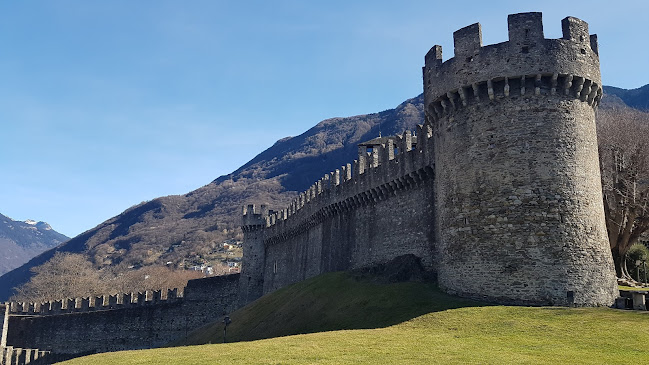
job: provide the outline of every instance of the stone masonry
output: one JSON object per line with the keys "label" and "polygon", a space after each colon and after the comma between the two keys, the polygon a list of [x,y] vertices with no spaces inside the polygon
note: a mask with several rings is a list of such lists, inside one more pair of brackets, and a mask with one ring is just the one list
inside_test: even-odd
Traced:
{"label": "stone masonry", "polygon": [[49,352],[48,359],[64,359],[93,353],[158,347],[188,335],[192,331],[210,322],[221,319],[236,308],[239,284],[239,274],[189,280],[182,296],[175,288],[166,292],[156,291],[84,298],[73,298],[42,303],[7,303],[0,306],[4,314],[2,340],[2,347],[6,357],[20,358],[34,349]]}
{"label": "stone masonry", "polygon": [[455,56],[443,62],[441,46],[434,46],[425,57],[423,72],[426,122],[416,130],[416,145],[409,131],[400,136],[377,139],[376,145],[361,144],[357,160],[323,177],[278,213],[254,206],[243,208],[244,260],[240,289],[241,305],[281,287],[328,271],[345,270],[381,263],[403,254],[417,254],[427,268],[437,273],[440,287],[452,294],[505,304],[611,306],[618,292],[605,227],[595,131],[595,111],[602,96],[597,37],[588,33],[588,24],[571,16],[562,20],[562,39],[544,39],[541,13],[522,13],[508,16],[509,41],[483,47],[480,23],[454,32]]}

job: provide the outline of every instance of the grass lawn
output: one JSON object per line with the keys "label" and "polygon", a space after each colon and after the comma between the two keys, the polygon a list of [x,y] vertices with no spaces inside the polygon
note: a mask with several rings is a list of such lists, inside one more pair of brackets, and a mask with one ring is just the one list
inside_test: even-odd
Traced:
{"label": "grass lawn", "polygon": [[537,308],[493,306],[455,309],[427,314],[397,325],[386,328],[362,330],[347,330],[300,335],[248,342],[180,347],[101,354],[72,360],[65,364],[183,364],[206,363],[223,364],[227,363],[248,364],[302,364],[306,363],[337,364],[367,363],[372,364],[412,364],[433,363],[456,364],[614,364],[649,363],[649,317],[646,313],[599,308],[582,309],[566,308]]}
{"label": "grass lawn", "polygon": [[649,287],[640,288],[632,287],[627,286],[619,285],[619,290],[637,291],[649,291]]}
{"label": "grass lawn", "polygon": [[[246,364],[354,364],[358,363],[389,364],[608,364],[649,363],[649,312],[624,311],[605,308],[575,308],[490,306],[449,296],[436,289],[434,285],[421,283],[378,284],[354,279],[343,273],[331,273],[285,288],[263,298],[231,314],[234,323],[228,328],[228,340],[248,340],[256,338],[275,337],[262,340],[221,344],[210,344],[101,354],[70,360],[67,364]],[[222,341],[222,324],[215,323],[198,330],[187,339],[174,344],[195,344]],[[318,332],[288,336],[289,333]]]}
{"label": "grass lawn", "polygon": [[[245,341],[299,334],[338,330],[381,328],[404,322],[424,314],[448,309],[487,305],[474,301],[450,296],[442,292],[433,283],[409,282],[381,284],[364,279],[358,280],[343,272],[335,272],[322,275],[278,290],[231,314],[232,324],[228,326],[228,342]],[[218,321],[192,333],[185,339],[172,343],[171,346],[218,343],[223,341],[223,324]]]}

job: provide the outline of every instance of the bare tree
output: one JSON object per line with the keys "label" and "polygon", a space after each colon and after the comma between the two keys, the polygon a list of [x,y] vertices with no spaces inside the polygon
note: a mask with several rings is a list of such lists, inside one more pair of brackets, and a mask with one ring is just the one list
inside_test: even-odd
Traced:
{"label": "bare tree", "polygon": [[629,249],[640,237],[644,232],[649,230],[649,114],[629,109],[600,110],[597,120],[598,141],[606,223],[610,245],[618,277],[622,278],[631,279],[626,263],[625,257]]}
{"label": "bare tree", "polygon": [[32,268],[34,275],[29,282],[17,288],[17,292],[11,299],[18,301],[40,302],[75,297],[82,297],[100,294],[107,290],[100,278],[100,272],[88,261],[84,255],[78,254],[63,253],[57,252],[54,257],[42,265]]}
{"label": "bare tree", "polygon": [[148,266],[135,270],[119,273],[112,277],[105,279],[111,289],[110,294],[118,293],[141,292],[148,290],[160,290],[178,288],[182,290],[187,284],[187,280],[195,279],[203,277],[203,273],[198,271],[182,270],[173,270],[164,266]]}
{"label": "bare tree", "polygon": [[32,269],[34,275],[29,282],[17,288],[17,293],[10,299],[14,301],[31,302],[42,302],[61,299],[133,292],[142,292],[146,290],[160,290],[178,288],[182,290],[189,280],[204,277],[201,272],[186,270],[173,270],[164,266],[149,266],[134,270],[123,272],[115,272],[106,268],[98,270],[83,254],[57,253],[54,257],[42,265]]}

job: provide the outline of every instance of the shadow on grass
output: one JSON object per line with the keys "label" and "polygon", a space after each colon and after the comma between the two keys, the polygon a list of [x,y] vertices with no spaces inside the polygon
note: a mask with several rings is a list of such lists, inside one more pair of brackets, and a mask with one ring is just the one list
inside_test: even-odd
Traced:
{"label": "shadow on grass", "polygon": [[[489,304],[451,296],[440,291],[434,281],[429,278],[416,278],[417,281],[389,282],[393,279],[389,274],[368,272],[360,273],[335,272],[322,275],[278,290],[230,314],[232,322],[227,328],[227,342],[247,341],[299,334],[339,330],[382,328],[398,324],[428,313],[464,307],[487,306]],[[173,342],[168,346],[194,345],[223,342],[223,323],[218,321],[198,329],[182,340]]]}

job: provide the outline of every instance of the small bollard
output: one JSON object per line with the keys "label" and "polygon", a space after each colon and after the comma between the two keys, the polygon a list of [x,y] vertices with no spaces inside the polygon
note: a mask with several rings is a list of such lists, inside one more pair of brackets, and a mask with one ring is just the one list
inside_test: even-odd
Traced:
{"label": "small bollard", "polygon": [[227,326],[231,323],[231,320],[229,316],[225,316],[223,320],[224,326],[224,332],[223,339],[223,343],[227,343],[226,342]]}

